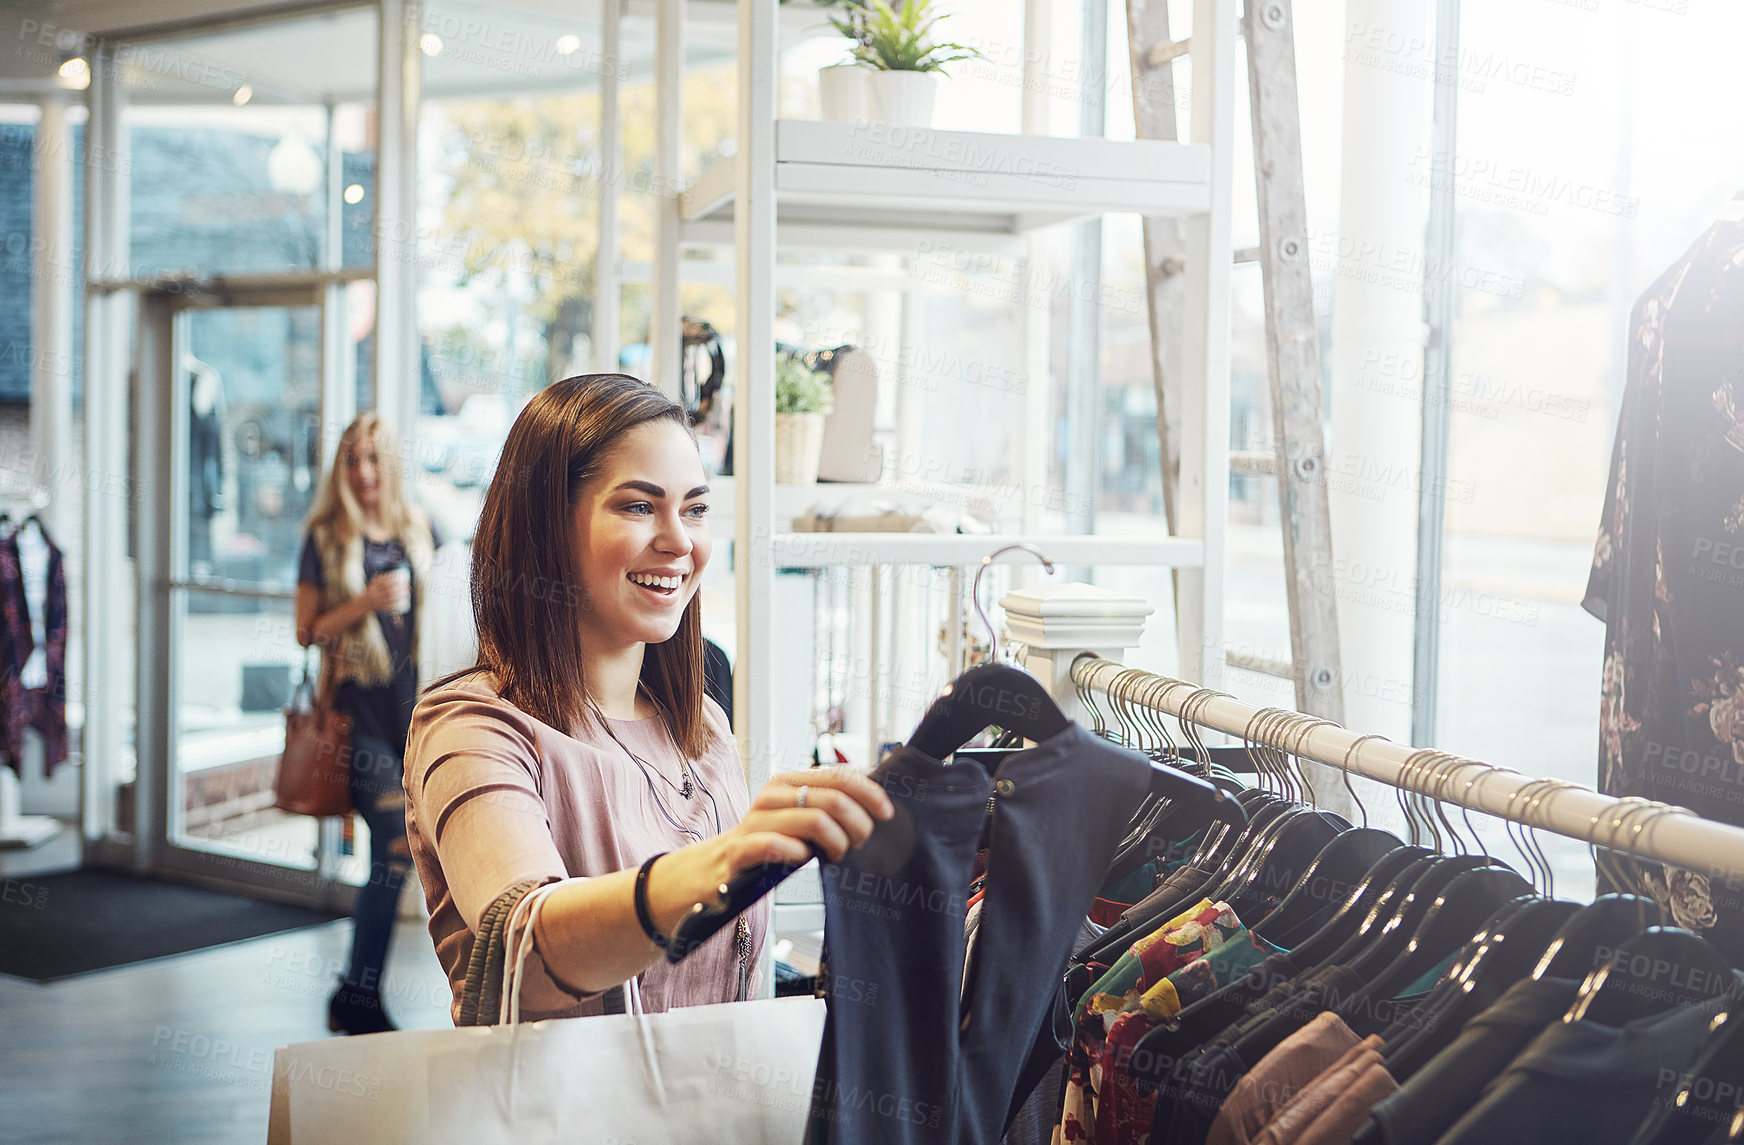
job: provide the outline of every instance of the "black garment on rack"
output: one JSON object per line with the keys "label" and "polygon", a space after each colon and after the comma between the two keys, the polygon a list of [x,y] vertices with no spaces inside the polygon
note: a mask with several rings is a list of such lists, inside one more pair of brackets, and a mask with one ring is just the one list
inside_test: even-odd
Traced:
{"label": "black garment on rack", "polygon": [[1355,1136],[1356,1145],[1431,1145],[1477,1101],[1485,1086],[1507,1069],[1522,1049],[1549,1025],[1567,1012],[1577,996],[1580,983],[1571,979],[1548,978],[1539,980],[1528,978],[1518,982],[1468,1024],[1459,1036],[1370,1112],[1370,1120]]}
{"label": "black garment on rack", "polygon": [[[1744,371],[1744,221],[1717,221],[1640,297],[1631,315],[1627,372],[1600,529],[1583,607],[1606,625],[1601,688],[1599,786],[1607,794],[1665,801],[1719,821],[1744,826],[1744,821],[1744,575]],[[1618,885],[1601,865],[1598,892],[1618,890],[1652,895],[1667,907],[1675,923],[1714,942],[1736,964],[1744,964],[1744,884],[1699,871],[1646,863],[1637,882]]]}
{"label": "black garment on rack", "polygon": [[[824,868],[828,1015],[814,1088],[807,1140],[814,1145],[925,1142],[981,1143],[998,1141],[1015,1098],[1019,1074],[1120,836],[1152,779],[1149,761],[1073,725],[1045,742],[1007,757],[992,778],[975,765],[945,766],[909,748],[893,750],[874,775],[896,805],[896,818],[878,825],[869,843]],[[974,959],[964,980],[966,894],[990,797],[996,801],[988,828],[989,866]]]}
{"label": "black garment on rack", "polygon": [[1222,1105],[1237,1083],[1258,1062],[1246,1060],[1235,1045],[1250,1030],[1282,1013],[1295,1014],[1304,1022],[1361,988],[1362,980],[1345,966],[1335,965],[1288,983],[1280,983],[1250,1007],[1250,1017],[1234,1025],[1196,1051],[1183,1054],[1160,1089],[1153,1114],[1152,1141],[1203,1143]]}
{"label": "black garment on rack", "polygon": [[[1528,1141],[1538,1145],[1583,1145],[1616,1139],[1640,1123],[1658,1097],[1669,1096],[1674,1081],[1701,1049],[1710,1022],[1726,1003],[1718,997],[1700,1006],[1684,1005],[1612,1028],[1592,1021],[1553,1021],[1484,1092],[1478,1104],[1467,1111],[1439,1141],[1439,1145],[1491,1145],[1499,1141]],[[1744,989],[1743,975],[1733,989]]]}

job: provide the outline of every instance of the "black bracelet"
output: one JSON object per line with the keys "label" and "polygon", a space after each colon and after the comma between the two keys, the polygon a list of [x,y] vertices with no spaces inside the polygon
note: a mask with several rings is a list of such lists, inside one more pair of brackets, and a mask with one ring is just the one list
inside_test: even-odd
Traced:
{"label": "black bracelet", "polygon": [[634,907],[637,919],[649,940],[663,950],[667,948],[669,939],[657,930],[653,923],[647,899],[646,887],[650,871],[656,861],[668,852],[661,852],[650,857],[640,866],[636,878],[633,897]]}

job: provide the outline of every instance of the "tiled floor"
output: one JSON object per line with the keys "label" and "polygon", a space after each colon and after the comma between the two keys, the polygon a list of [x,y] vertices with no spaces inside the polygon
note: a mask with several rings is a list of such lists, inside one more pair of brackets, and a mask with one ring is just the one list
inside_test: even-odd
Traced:
{"label": "tiled floor", "polygon": [[[7,1145],[257,1145],[265,1140],[273,1050],[283,1044],[327,1037],[324,1006],[349,943],[349,921],[339,922],[97,973],[45,986],[0,975],[0,1143]],[[404,1028],[449,1028],[447,984],[422,925],[402,921],[392,948],[386,994],[390,1015]]]}

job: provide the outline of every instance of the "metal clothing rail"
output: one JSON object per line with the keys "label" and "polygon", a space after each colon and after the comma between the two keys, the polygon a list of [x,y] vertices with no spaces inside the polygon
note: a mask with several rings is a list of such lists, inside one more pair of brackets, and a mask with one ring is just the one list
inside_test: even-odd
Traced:
{"label": "metal clothing rail", "polygon": [[1434,799],[1613,850],[1680,867],[1718,880],[1744,880],[1744,829],[1699,817],[1689,810],[1634,797],[1614,798],[1569,781],[1533,777],[1477,760],[1398,744],[1377,735],[1361,735],[1288,709],[1256,707],[1231,696],[1086,653],[1072,662],[1071,679],[1076,686],[1106,695],[1125,706],[1154,710],[1310,761]]}

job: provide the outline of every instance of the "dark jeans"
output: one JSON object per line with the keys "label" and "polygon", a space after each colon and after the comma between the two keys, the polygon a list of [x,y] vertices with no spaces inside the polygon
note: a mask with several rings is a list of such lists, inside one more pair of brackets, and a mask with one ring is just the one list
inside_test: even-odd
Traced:
{"label": "dark jeans", "polygon": [[346,979],[347,984],[366,991],[380,990],[400,893],[411,861],[407,850],[402,772],[402,752],[378,737],[353,735],[349,791],[355,808],[370,830],[370,875],[355,897],[352,949]]}

